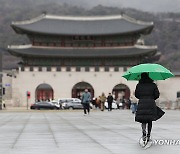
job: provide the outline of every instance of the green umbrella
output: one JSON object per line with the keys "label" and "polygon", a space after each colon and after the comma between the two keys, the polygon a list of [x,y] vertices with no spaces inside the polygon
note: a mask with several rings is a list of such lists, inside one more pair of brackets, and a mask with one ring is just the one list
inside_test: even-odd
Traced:
{"label": "green umbrella", "polygon": [[141,78],[141,73],[146,72],[148,73],[149,77],[153,80],[164,80],[166,79],[174,76],[170,71],[161,65],[157,64],[142,64],[135,66],[131,68],[124,73],[122,77],[126,78],[128,80],[140,80]]}

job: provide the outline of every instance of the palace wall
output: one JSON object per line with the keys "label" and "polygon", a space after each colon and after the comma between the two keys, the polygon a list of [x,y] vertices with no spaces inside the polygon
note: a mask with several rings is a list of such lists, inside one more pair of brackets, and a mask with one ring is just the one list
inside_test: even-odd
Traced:
{"label": "palace wall", "polygon": [[[26,100],[27,102],[26,93],[28,90],[31,94],[31,97],[29,101],[29,105],[30,104],[34,103],[35,99],[36,88],[41,84],[45,83],[50,85],[53,89],[54,93],[54,99],[56,100],[63,97],[68,97],[68,98],[72,96],[72,89],[74,85],[80,82],[87,82],[93,87],[94,91],[94,96],[97,97],[104,92],[106,95],[113,90],[114,87],[119,84],[124,84],[129,87],[131,94],[135,90],[136,84],[139,82],[135,81],[128,81],[121,77],[124,72],[122,67],[120,67],[118,72],[115,72],[113,67],[107,72],[104,71],[104,67],[101,67],[99,71],[95,73],[95,68],[91,67],[89,72],[85,72],[82,66],[81,72],[77,72],[73,66],[70,72],[67,72],[65,67],[60,69],[62,70],[59,72],[53,67],[49,73],[44,68],[44,71],[40,72],[35,68],[31,72],[28,67],[23,71],[19,70],[13,74],[16,77],[8,77],[4,72],[3,81],[3,86],[9,86],[8,88],[6,87],[6,94],[3,96],[5,100],[9,100],[7,105],[18,106],[26,106]],[[178,76],[164,81],[160,81],[156,82],[160,91],[161,95],[160,100],[171,101],[175,101],[177,98],[177,92],[180,91],[180,77]]]}

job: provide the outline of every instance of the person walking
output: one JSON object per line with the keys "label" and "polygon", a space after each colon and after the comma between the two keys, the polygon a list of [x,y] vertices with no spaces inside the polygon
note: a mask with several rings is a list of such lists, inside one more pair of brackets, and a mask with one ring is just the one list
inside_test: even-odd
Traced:
{"label": "person walking", "polygon": [[122,109],[125,109],[126,108],[126,104],[125,97],[123,95],[121,102],[122,100]]}
{"label": "person walking", "polygon": [[120,109],[121,98],[119,96],[116,100],[117,108],[118,109]]}
{"label": "person walking", "polygon": [[[162,110],[156,106],[155,101],[159,96],[160,94],[156,84],[152,82],[154,81],[150,78],[149,77],[147,73],[142,73],[141,76],[141,80],[140,78],[139,82],[136,87],[135,93],[135,97],[139,100],[136,114],[135,119],[136,122],[140,122],[142,126],[142,137],[143,141],[148,143],[149,142],[152,128],[152,121],[155,121],[161,117],[164,113]],[[158,114],[157,109],[161,110],[159,113],[161,113],[161,115]],[[146,125],[147,127],[147,133],[146,130]]]}
{"label": "person walking", "polygon": [[101,97],[100,95],[101,107],[101,111],[104,111],[104,107],[105,109],[104,105],[106,100],[106,97],[104,93],[102,93]]}
{"label": "person walking", "polygon": [[101,107],[101,104],[100,97],[99,95],[96,101],[97,106],[100,110]]}
{"label": "person walking", "polygon": [[82,103],[84,110],[84,114],[85,116],[88,112],[89,115],[90,111],[90,107],[91,95],[89,91],[88,93],[88,89],[85,89],[84,93],[82,95]]}
{"label": "person walking", "polygon": [[126,100],[126,108],[129,109],[130,109],[131,104],[131,100],[129,98],[127,99]]}
{"label": "person walking", "polygon": [[107,98],[108,106],[108,111],[112,111],[113,96],[112,96],[110,92]]}
{"label": "person walking", "polygon": [[130,96],[131,104],[131,109],[133,114],[135,114],[135,113],[137,110],[137,103],[138,101],[136,97],[135,98],[135,93],[134,93]]}
{"label": "person walking", "polygon": [[96,99],[97,98],[93,97],[92,102],[91,102],[94,108],[96,108]]}
{"label": "person walking", "polygon": [[2,100],[3,108],[6,109],[6,105],[4,100]]}

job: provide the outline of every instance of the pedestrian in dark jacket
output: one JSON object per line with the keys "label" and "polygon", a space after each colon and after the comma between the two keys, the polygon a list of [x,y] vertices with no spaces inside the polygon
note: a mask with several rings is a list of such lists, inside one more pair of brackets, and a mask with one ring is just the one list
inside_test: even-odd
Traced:
{"label": "pedestrian in dark jacket", "polygon": [[113,97],[110,92],[107,98],[108,106],[108,111],[112,111],[112,107]]}
{"label": "pedestrian in dark jacket", "polygon": [[[159,91],[155,83],[153,83],[153,80],[149,78],[148,74],[146,73],[142,73],[141,76],[141,78],[139,82],[136,87],[135,93],[135,97],[139,99],[137,110],[135,118],[135,121],[142,123],[142,129],[143,137],[143,141],[149,141],[152,127],[152,121],[154,121],[158,119],[157,114],[157,108],[155,102],[156,99],[159,98]],[[148,127],[147,126],[148,130],[146,135],[146,124]]]}

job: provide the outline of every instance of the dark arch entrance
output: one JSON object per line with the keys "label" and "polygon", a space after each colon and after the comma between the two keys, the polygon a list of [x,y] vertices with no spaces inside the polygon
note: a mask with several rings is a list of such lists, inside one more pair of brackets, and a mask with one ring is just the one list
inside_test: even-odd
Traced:
{"label": "dark arch entrance", "polygon": [[94,96],[94,89],[93,88],[89,83],[85,82],[80,82],[78,83],[73,86],[72,93],[72,98],[80,98],[81,97],[83,92],[84,92],[85,89],[89,89],[87,90],[91,93],[92,99]]}
{"label": "dark arch entrance", "polygon": [[49,84],[40,84],[36,89],[35,97],[37,97],[34,99],[39,100],[50,100],[54,99],[54,92],[52,88]]}
{"label": "dark arch entrance", "polygon": [[120,97],[123,96],[124,96],[125,99],[129,99],[130,95],[130,90],[128,86],[124,84],[120,84],[116,85],[113,89],[113,91],[112,91],[115,96],[115,100],[116,99],[120,96]]}

